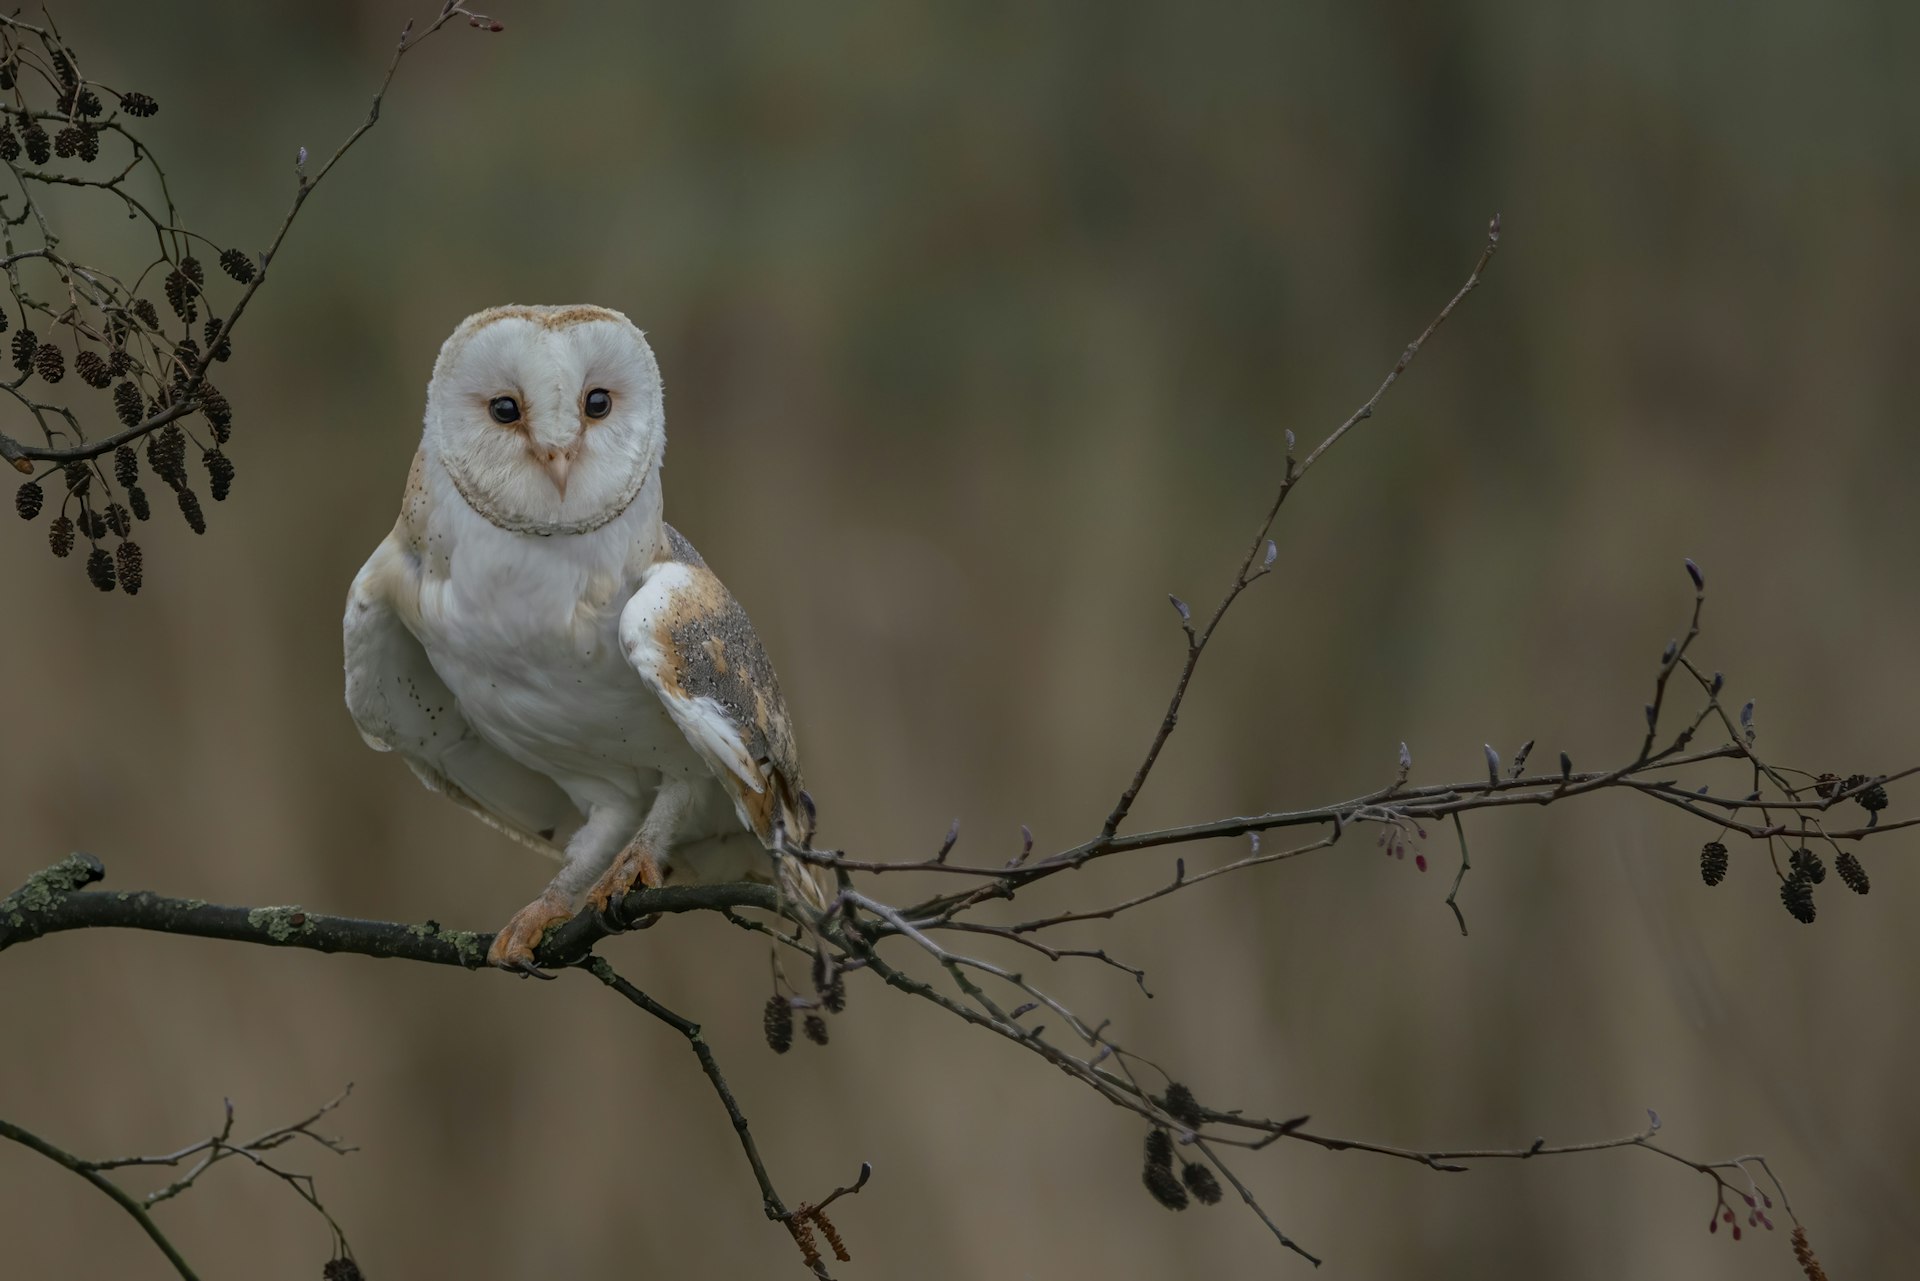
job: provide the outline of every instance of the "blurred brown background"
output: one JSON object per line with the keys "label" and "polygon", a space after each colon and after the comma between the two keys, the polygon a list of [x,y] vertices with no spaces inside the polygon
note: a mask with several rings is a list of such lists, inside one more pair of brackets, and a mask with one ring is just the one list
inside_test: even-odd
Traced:
{"label": "blurred brown background", "polygon": [[[1164,593],[1211,605],[1280,474],[1283,427],[1313,441],[1359,402],[1466,271],[1496,208],[1509,234],[1486,286],[1285,512],[1278,573],[1244,599],[1209,658],[1136,820],[1144,826],[1338,798],[1382,783],[1404,738],[1423,781],[1476,775],[1483,741],[1607,764],[1632,751],[1656,658],[1688,608],[1683,554],[1711,578],[1704,660],[1759,703],[1764,748],[1811,768],[1886,770],[1920,757],[1913,557],[1920,132],[1909,68],[1920,20],[1914,5],[1400,5],[499,4],[505,35],[449,29],[404,66],[383,122],[310,203],[220,378],[236,407],[238,483],[202,540],[159,511],[140,598],[100,597],[27,526],[0,527],[0,881],[83,847],[107,860],[111,886],[490,927],[548,873],[362,746],[341,704],[337,623],[347,581],[393,518],[436,345],[464,314],[501,301],[609,303],[648,329],[670,385],[668,510],[747,604],[784,674],[829,840],[867,856],[920,857],[959,815],[964,852],[1004,858],[1028,822],[1044,851],[1091,835],[1158,721],[1181,642]],[[1476,821],[1464,940],[1443,904],[1454,854],[1436,835],[1425,877],[1358,838],[1324,855],[1176,896],[1105,935],[1152,976],[1153,1002],[1108,972],[1066,970],[1057,984],[1214,1099],[1376,1140],[1440,1146],[1609,1136],[1660,1108],[1671,1144],[1694,1155],[1770,1154],[1835,1278],[1898,1275],[1920,1240],[1914,840],[1870,845],[1871,899],[1825,888],[1815,927],[1789,920],[1755,849],[1710,893],[1693,865],[1704,832],[1677,815],[1606,799]],[[104,931],[50,939],[0,957],[0,1112],[87,1155],[169,1149],[208,1132],[230,1095],[246,1128],[289,1120],[353,1080],[337,1125],[362,1151],[302,1156],[373,1278],[799,1276],[684,1043],[576,976],[550,984]],[[838,1216],[862,1278],[1305,1276],[1239,1206],[1168,1215],[1138,1186],[1139,1127],[1022,1054],[862,981],[829,1046],[774,1059],[759,1039],[765,948],[719,922],[683,919],[608,949],[658,997],[705,1021],[788,1197],[817,1196],[871,1159],[876,1180]],[[1706,1180],[1634,1151],[1444,1176],[1377,1158],[1283,1146],[1239,1164],[1278,1219],[1344,1277],[1794,1277],[1784,1235],[1708,1236]],[[359,117],[399,23],[416,5],[84,4],[57,11],[96,75],[160,99],[150,130],[191,223],[226,243],[261,246],[284,208],[296,144],[324,155]],[[0,1146],[0,1234],[9,1278],[169,1276],[132,1224],[78,1179]],[[205,1277],[317,1277],[325,1228],[274,1181],[228,1166],[162,1216]],[[1170,852],[1040,897],[1083,904],[1165,879]]]}

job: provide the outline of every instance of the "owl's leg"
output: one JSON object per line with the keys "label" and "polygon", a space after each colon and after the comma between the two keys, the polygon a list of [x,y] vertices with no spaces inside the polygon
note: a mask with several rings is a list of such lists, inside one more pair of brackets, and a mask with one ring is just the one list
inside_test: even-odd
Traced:
{"label": "owl's leg", "polygon": [[692,800],[693,784],[682,779],[663,782],[644,823],[586,894],[586,903],[612,928],[634,928],[647,922],[621,923],[615,909],[636,884],[651,889],[663,884],[663,863],[670,852],[674,835]]}
{"label": "owl's leg", "polygon": [[634,814],[631,808],[619,805],[597,805],[590,808],[587,821],[568,841],[565,863],[539,897],[515,913],[490,946],[486,963],[526,974],[549,978],[533,964],[533,953],[548,928],[571,918],[573,898],[606,867],[633,830]]}

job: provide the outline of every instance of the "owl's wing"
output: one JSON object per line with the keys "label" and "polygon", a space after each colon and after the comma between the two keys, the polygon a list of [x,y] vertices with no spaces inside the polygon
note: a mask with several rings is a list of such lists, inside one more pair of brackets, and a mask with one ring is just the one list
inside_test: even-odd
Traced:
{"label": "owl's wing", "polygon": [[[729,792],[742,825],[772,849],[774,816],[779,813],[791,832],[805,833],[808,820],[799,812],[803,781],[791,726],[774,669],[744,610],[683,536],[666,527],[666,557],[650,565],[620,618],[620,638],[630,663],[661,700],[674,723]],[[815,876],[796,876],[804,896],[824,907],[823,891]]]}
{"label": "owl's wing", "polygon": [[452,693],[433,670],[425,650],[405,621],[418,613],[419,562],[406,546],[404,529],[396,528],[365,563],[350,589],[344,621],[346,703],[369,746],[401,755],[427,788],[442,793],[496,829],[549,857],[562,858],[561,843],[583,820],[567,795],[550,779],[514,761],[481,738],[462,714]]}

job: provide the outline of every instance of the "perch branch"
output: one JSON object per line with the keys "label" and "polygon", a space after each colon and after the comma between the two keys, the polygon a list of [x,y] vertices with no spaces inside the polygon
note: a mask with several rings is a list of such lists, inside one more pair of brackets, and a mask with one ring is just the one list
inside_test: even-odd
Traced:
{"label": "perch branch", "polygon": [[[0,903],[0,950],[55,933],[92,928],[127,928],[193,937],[482,969],[493,933],[447,929],[434,922],[411,924],[332,916],[293,906],[254,907],[228,906],[146,892],[112,892],[86,889],[104,878],[105,867],[91,855],[73,854],[33,876]],[[589,913],[551,931],[535,955],[544,967],[586,969],[617,994],[686,1037],[733,1124],[760,1188],[765,1212],[800,1241],[802,1231],[827,1203],[790,1212],[775,1190],[745,1118],[698,1025],[666,1007],[623,978],[591,950],[611,929]],[[340,1102],[336,1099],[302,1122],[273,1131],[248,1144],[229,1144],[231,1114],[221,1135],[164,1157],[130,1158],[88,1167],[95,1171],[126,1165],[173,1164],[200,1153],[207,1154],[185,1177],[148,1198],[149,1205],[179,1194],[216,1160],[243,1155],[292,1184],[317,1211],[327,1214],[303,1176],[289,1175],[261,1159],[257,1154],[299,1133],[342,1151],[308,1128]],[[731,914],[740,907],[779,911],[779,896],[772,886],[736,883],[637,890],[623,901],[622,917],[636,920],[652,914],[708,910]],[[829,1277],[823,1263],[811,1264],[816,1277]],[[345,1238],[328,1216],[342,1246]]]}

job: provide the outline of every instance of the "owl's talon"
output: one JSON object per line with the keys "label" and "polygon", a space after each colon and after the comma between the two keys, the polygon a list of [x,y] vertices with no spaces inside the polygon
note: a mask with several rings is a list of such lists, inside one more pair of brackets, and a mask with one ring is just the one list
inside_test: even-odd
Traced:
{"label": "owl's talon", "polygon": [[542,970],[534,963],[533,954],[549,927],[570,919],[572,912],[566,896],[557,889],[550,887],[541,897],[519,910],[496,936],[489,949],[486,959],[488,965],[529,976],[550,979],[556,976]]}
{"label": "owl's talon", "polygon": [[598,922],[610,932],[617,933],[651,924],[651,919],[627,923],[624,911],[624,898],[635,887],[656,888],[664,882],[658,863],[647,849],[636,841],[627,846],[587,892],[586,903]]}

